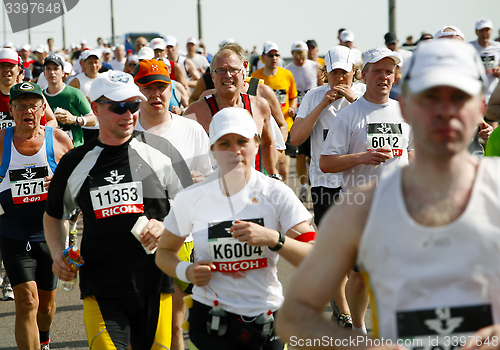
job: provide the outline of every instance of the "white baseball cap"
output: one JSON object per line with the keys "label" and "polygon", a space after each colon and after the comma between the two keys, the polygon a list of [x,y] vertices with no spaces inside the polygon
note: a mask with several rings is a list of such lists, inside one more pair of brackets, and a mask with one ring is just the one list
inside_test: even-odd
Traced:
{"label": "white baseball cap", "polygon": [[485,70],[481,60],[476,50],[472,45],[456,40],[435,40],[420,43],[414,52],[411,61],[403,69],[401,81],[407,84],[412,93],[417,94],[425,90],[438,86],[450,86],[461,90],[473,96],[479,95],[484,88],[487,81]]}
{"label": "white baseball cap", "polygon": [[476,22],[475,27],[476,30],[480,30],[484,28],[493,28],[493,24],[492,24],[491,20],[485,18],[481,18]]}
{"label": "white baseball cap", "polygon": [[150,47],[154,50],[165,50],[167,45],[166,44],[165,40],[162,38],[153,38],[150,43]]}
{"label": "white baseball cap", "polygon": [[395,64],[399,64],[400,63],[400,59],[396,56],[395,56],[393,51],[387,48],[383,47],[377,47],[379,48],[372,49],[368,51],[363,54],[363,68],[369,63],[375,63],[385,58],[390,58],[394,60]]}
{"label": "white baseball cap", "polygon": [[279,48],[277,44],[273,42],[269,41],[268,41],[264,43],[263,53],[266,54],[268,54],[270,51],[275,50],[279,52]]}
{"label": "white baseball cap", "polygon": [[97,57],[99,60],[101,56],[101,54],[96,51],[92,50],[84,50],[81,54],[80,59],[85,61],[86,60],[90,57],[93,56]]}
{"label": "white baseball cap", "polygon": [[396,65],[401,68],[403,67],[403,65],[404,61],[402,56],[399,52],[395,51],[393,51],[394,56],[396,56],[401,61]]}
{"label": "white baseball cap", "polygon": [[352,71],[353,65],[355,63],[355,59],[354,55],[348,47],[338,45],[340,46],[336,46],[329,50],[325,56],[325,65],[327,73],[335,69],[341,69],[347,72]]}
{"label": "white baseball cap", "polygon": [[340,40],[343,42],[353,42],[355,38],[355,36],[353,32],[348,30],[344,30],[340,35]]}
{"label": "white baseball cap", "polygon": [[306,43],[303,41],[297,41],[292,44],[291,49],[292,52],[296,50],[304,51],[308,51],[308,47]]}
{"label": "white baseball cap", "polygon": [[87,44],[87,43],[86,39],[81,39],[80,44],[83,45]]}
{"label": "white baseball cap", "polygon": [[211,146],[221,137],[227,134],[234,133],[240,135],[249,139],[258,134],[257,127],[251,115],[246,109],[234,107],[228,107],[230,108],[225,108],[215,114],[213,117],[209,127],[209,135]]}
{"label": "white baseball cap", "polygon": [[138,60],[146,60],[153,59],[154,57],[154,52],[152,48],[148,47],[144,46],[146,47],[142,47],[138,52]]}
{"label": "white baseball cap", "polygon": [[143,100],[147,100],[144,95],[140,91],[138,87],[134,82],[134,79],[132,75],[119,71],[109,70],[99,75],[93,82],[90,89],[89,97],[92,102],[103,96],[113,101],[120,102],[133,97],[137,97]]}
{"label": "white baseball cap", "polygon": [[0,50],[0,63],[5,62],[10,63],[15,65],[20,64],[20,57],[17,52],[12,49],[8,48],[3,48],[1,49]]}
{"label": "white baseball cap", "polygon": [[22,45],[19,49],[20,52],[22,50],[29,51],[31,50],[31,45],[29,44],[26,44]]}
{"label": "white baseball cap", "polygon": [[194,37],[190,37],[189,39],[188,37],[187,44],[191,43],[195,45],[199,45],[199,40]]}
{"label": "white baseball cap", "polygon": [[165,38],[165,42],[166,46],[174,46],[178,45],[178,41],[176,37],[172,35],[167,35]]}
{"label": "white baseball cap", "polygon": [[15,46],[13,42],[11,41],[6,41],[3,46],[4,48],[8,48],[15,49]]}
{"label": "white baseball cap", "polygon": [[44,52],[48,53],[48,46],[41,44],[40,44],[35,51],[36,52],[42,53]]}
{"label": "white baseball cap", "polygon": [[64,61],[63,64],[63,69],[64,73],[69,74],[72,72],[73,68],[72,64],[70,62],[66,61]]}
{"label": "white baseball cap", "polygon": [[437,39],[442,37],[451,36],[458,36],[465,40],[464,34],[463,33],[458,27],[454,26],[444,26],[434,35],[434,39]]}

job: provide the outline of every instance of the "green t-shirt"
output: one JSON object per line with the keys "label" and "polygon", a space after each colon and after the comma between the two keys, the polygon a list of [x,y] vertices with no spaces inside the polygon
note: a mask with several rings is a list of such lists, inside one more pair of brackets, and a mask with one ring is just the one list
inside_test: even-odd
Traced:
{"label": "green t-shirt", "polygon": [[[87,115],[93,112],[92,111],[89,102],[82,92],[78,89],[66,85],[61,91],[53,95],[48,94],[46,90],[44,90],[44,94],[50,106],[54,112],[57,107],[67,110],[72,114],[78,117]],[[81,126],[77,124],[63,124],[59,123],[60,127],[69,134],[73,141],[74,148],[84,144],[83,133]]]}
{"label": "green t-shirt", "polygon": [[500,156],[500,128],[496,128],[490,135],[486,144],[485,151],[485,156]]}

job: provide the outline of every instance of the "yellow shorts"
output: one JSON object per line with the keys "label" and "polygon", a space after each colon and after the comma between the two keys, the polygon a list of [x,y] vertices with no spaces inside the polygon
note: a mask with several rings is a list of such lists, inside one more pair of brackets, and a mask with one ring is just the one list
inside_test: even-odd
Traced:
{"label": "yellow shorts", "polygon": [[[194,260],[192,256],[192,255],[194,247],[194,243],[195,242],[192,241],[188,242],[184,242],[178,254],[180,261],[193,262]],[[183,291],[187,291],[186,290],[190,284],[190,283],[185,282],[180,280],[176,278],[173,278],[174,283]]]}
{"label": "yellow shorts", "polygon": [[134,350],[160,350],[169,349],[171,345],[172,321],[172,294],[163,293],[159,295],[127,298],[104,298],[93,296],[83,298],[84,318],[89,348],[91,350],[128,350],[129,343]]}

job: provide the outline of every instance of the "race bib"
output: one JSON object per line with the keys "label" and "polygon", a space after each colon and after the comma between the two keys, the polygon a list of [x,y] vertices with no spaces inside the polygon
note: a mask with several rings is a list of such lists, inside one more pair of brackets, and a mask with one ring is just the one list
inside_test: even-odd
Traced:
{"label": "race bib", "polygon": [[404,138],[402,130],[401,124],[387,123],[371,123],[367,125],[367,151],[377,148],[381,148],[388,145],[392,148],[392,152],[394,157],[402,156],[403,152]]}
{"label": "race bib", "polygon": [[495,62],[495,56],[482,56],[481,59],[483,62],[485,69],[487,72],[487,73],[491,72],[495,67],[496,69]]}
{"label": "race bib", "polygon": [[103,182],[94,180],[90,185],[90,193],[92,204],[96,218],[101,219],[123,214],[144,213],[143,192],[142,182],[138,181],[127,181],[124,175],[117,170],[111,170],[109,176],[104,177],[106,185],[95,186],[95,182]]}
{"label": "race bib", "polygon": [[304,91],[298,91],[297,100],[297,108],[300,107],[301,102],[304,97],[308,91],[308,90]]}
{"label": "race bib", "polygon": [[[233,224],[231,220],[217,223],[209,223],[208,234],[209,255],[211,260],[216,267],[215,271],[224,272],[232,272],[259,269],[267,267],[267,247],[258,247],[250,246],[245,242],[241,242],[231,236],[230,228]],[[245,219],[244,221],[254,222],[260,225],[264,226],[264,221],[262,217],[257,219]]]}
{"label": "race bib", "polygon": [[9,170],[10,184],[13,202],[15,204],[20,204],[37,202],[46,200],[47,196],[47,191],[44,187],[44,180],[47,175],[48,177],[48,169],[45,165],[44,167],[36,167],[23,169]]}
{"label": "race bib", "polygon": [[16,125],[15,122],[9,113],[4,112],[0,112],[0,129],[4,129],[8,127],[12,127]]}
{"label": "race bib", "polygon": [[[410,350],[446,350],[457,349],[469,342],[476,331],[482,328],[493,324],[491,305],[485,303],[484,305],[461,307],[442,307],[434,309],[400,312],[397,313],[398,337],[400,340],[400,344],[410,348]],[[498,345],[498,337],[496,340]]]}
{"label": "race bib", "polygon": [[281,106],[281,107],[285,107],[287,102],[287,91],[282,89],[280,90],[274,90],[275,94],[278,99]]}

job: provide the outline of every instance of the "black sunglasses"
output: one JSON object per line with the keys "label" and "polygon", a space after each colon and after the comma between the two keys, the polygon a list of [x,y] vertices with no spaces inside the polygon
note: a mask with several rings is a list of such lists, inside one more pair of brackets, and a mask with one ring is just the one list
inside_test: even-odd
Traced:
{"label": "black sunglasses", "polygon": [[124,102],[104,101],[96,101],[97,103],[110,104],[109,111],[119,115],[123,115],[128,110],[133,114],[139,110],[140,102],[135,101],[131,102]]}

